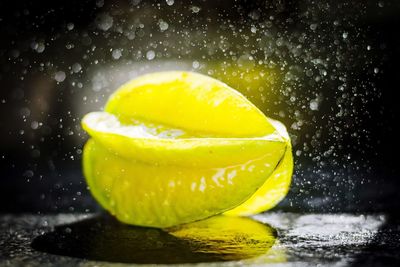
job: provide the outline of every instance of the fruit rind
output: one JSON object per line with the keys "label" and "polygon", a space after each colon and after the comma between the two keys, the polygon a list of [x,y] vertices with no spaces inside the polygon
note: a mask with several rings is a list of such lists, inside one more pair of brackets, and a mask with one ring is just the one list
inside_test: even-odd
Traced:
{"label": "fruit rind", "polygon": [[272,133],[276,130],[265,118],[263,113],[240,93],[220,81],[204,75],[192,72],[171,71],[148,74],[141,76],[121,86],[110,98],[105,107],[105,111],[115,115],[124,123],[129,123],[133,119],[143,120],[202,134],[209,136],[224,137],[249,137],[264,136]]}
{"label": "fruit rind", "polygon": [[291,178],[293,173],[293,161],[292,148],[289,136],[283,124],[275,120],[269,119],[279,132],[287,144],[285,154],[277,167],[272,174],[268,177],[263,185],[248,199],[240,205],[224,213],[225,215],[234,216],[245,216],[254,215],[268,210],[276,206],[287,194],[289,190],[291,182]]}
{"label": "fruit rind", "polygon": [[246,200],[263,184],[265,180],[273,171],[280,160],[285,149],[285,145],[281,143],[272,143],[275,153],[267,154],[262,158],[257,159],[234,166],[218,168],[194,168],[170,165],[161,166],[123,158],[109,151],[93,139],[86,144],[84,151],[84,166],[85,176],[92,193],[102,206],[116,216],[120,221],[130,224],[162,228],[207,218],[233,208]]}

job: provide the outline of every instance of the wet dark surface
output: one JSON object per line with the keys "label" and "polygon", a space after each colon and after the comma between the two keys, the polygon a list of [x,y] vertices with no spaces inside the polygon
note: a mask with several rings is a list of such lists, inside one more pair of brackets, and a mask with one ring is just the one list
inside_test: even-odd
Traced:
{"label": "wet dark surface", "polygon": [[[399,246],[400,230],[396,219],[383,215],[320,214],[270,213],[256,216],[253,220],[240,217],[236,223],[222,221],[212,225],[194,226],[166,231],[123,225],[104,215],[79,215],[75,214],[43,215],[4,215],[0,217],[0,266],[28,265],[33,266],[101,266],[149,263],[160,264],[204,263],[205,266],[214,265],[257,265],[292,266],[372,266],[396,266],[400,263]],[[218,238],[228,225],[235,225],[235,230],[227,229],[233,233],[226,238]],[[202,233],[205,228],[214,230]],[[190,237],[191,229],[195,238]],[[252,229],[250,234],[247,229]],[[277,238],[273,237],[277,232]],[[261,237],[271,235],[267,238]]]}
{"label": "wet dark surface", "polygon": [[[131,263],[140,263],[163,264],[209,262],[232,261],[260,256],[268,251],[276,239],[276,233],[270,226],[248,218],[225,217],[221,216],[206,220],[204,224],[198,227],[200,222],[191,224],[186,227],[180,227],[164,230],[154,228],[138,227],[123,224],[106,215],[102,215],[55,227],[54,231],[39,236],[32,241],[32,249],[53,254],[100,261]],[[250,234],[243,232],[245,228],[257,229]],[[184,229],[183,237],[178,233]]]}

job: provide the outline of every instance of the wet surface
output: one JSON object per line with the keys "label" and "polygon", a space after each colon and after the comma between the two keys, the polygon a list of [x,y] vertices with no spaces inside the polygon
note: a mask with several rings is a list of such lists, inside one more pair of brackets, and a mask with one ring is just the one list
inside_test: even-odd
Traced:
{"label": "wet surface", "polygon": [[221,218],[166,230],[136,227],[123,225],[106,215],[88,215],[70,214],[48,215],[4,215],[0,217],[0,266],[30,265],[35,266],[116,266],[128,264],[162,264],[203,263],[207,266],[212,265],[261,265],[284,266],[364,266],[397,266],[400,262],[399,247],[400,229],[397,225],[397,221],[384,215],[316,214],[268,213],[252,218]]}
{"label": "wet surface", "polygon": [[85,219],[69,224],[58,226],[53,231],[37,237],[32,241],[32,247],[36,250],[48,253],[100,261],[131,263],[140,263],[161,264],[234,261],[256,257],[267,253],[276,240],[276,233],[272,227],[249,218],[240,218],[220,216],[211,218],[207,220],[165,230],[131,226],[120,223],[108,216],[96,216],[91,218]]}

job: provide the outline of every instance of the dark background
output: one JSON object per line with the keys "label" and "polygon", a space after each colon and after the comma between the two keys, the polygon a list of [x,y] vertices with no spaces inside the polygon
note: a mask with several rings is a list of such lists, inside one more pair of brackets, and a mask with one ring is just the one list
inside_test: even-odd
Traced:
{"label": "dark background", "polygon": [[[122,83],[139,74],[155,70],[176,68],[204,72],[221,79],[244,93],[271,117],[279,119],[287,126],[294,142],[295,170],[292,188],[287,198],[274,209],[287,211],[352,212],[395,212],[400,206],[398,199],[400,166],[398,162],[399,144],[395,128],[399,122],[398,98],[400,70],[400,4],[396,1],[175,1],[171,6],[165,1],[15,1],[0,2],[0,195],[0,213],[34,212],[91,212],[99,209],[87,190],[81,171],[81,149],[87,137],[80,128],[79,121],[86,112],[100,109],[111,92]],[[247,77],[258,71],[257,63],[273,75],[265,81],[268,92],[253,90],[260,83],[229,78],[229,70],[236,69]],[[154,60],[148,52],[154,52]]]}

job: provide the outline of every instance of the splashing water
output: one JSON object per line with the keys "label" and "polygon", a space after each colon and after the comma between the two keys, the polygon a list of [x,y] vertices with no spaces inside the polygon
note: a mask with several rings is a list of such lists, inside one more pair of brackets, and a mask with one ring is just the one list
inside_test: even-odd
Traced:
{"label": "splashing water", "polygon": [[[221,8],[210,3],[204,4],[177,5],[174,0],[167,0],[156,4],[143,1],[131,1],[125,5],[109,5],[104,1],[96,1],[93,14],[84,21],[65,21],[62,27],[54,27],[47,31],[38,20],[32,25],[44,32],[31,31],[30,25],[22,26],[19,34],[7,33],[12,41],[2,50],[0,80],[4,80],[12,74],[9,97],[1,99],[4,106],[15,107],[16,120],[9,128],[10,136],[3,141],[9,144],[18,143],[30,158],[27,169],[32,170],[29,179],[41,179],[39,168],[55,168],[53,159],[65,162],[80,162],[81,147],[86,138],[79,126],[80,117],[87,112],[100,109],[108,97],[119,85],[141,74],[158,70],[180,69],[199,72],[218,78],[240,91],[267,114],[284,122],[289,130],[297,159],[292,195],[281,205],[288,209],[299,206],[309,210],[352,210],[357,203],[354,188],[369,180],[350,178],[357,172],[370,170],[371,155],[375,155],[372,130],[364,126],[367,120],[383,118],[383,111],[378,109],[371,115],[371,109],[381,96],[375,85],[383,71],[386,44],[374,38],[373,32],[363,25],[369,6],[364,3],[355,3],[350,6],[344,3],[329,4],[326,0],[313,4],[289,4],[282,1],[244,5],[237,3]],[[379,2],[377,8],[384,8],[383,2]],[[61,184],[59,188],[69,188],[67,184]]]}

